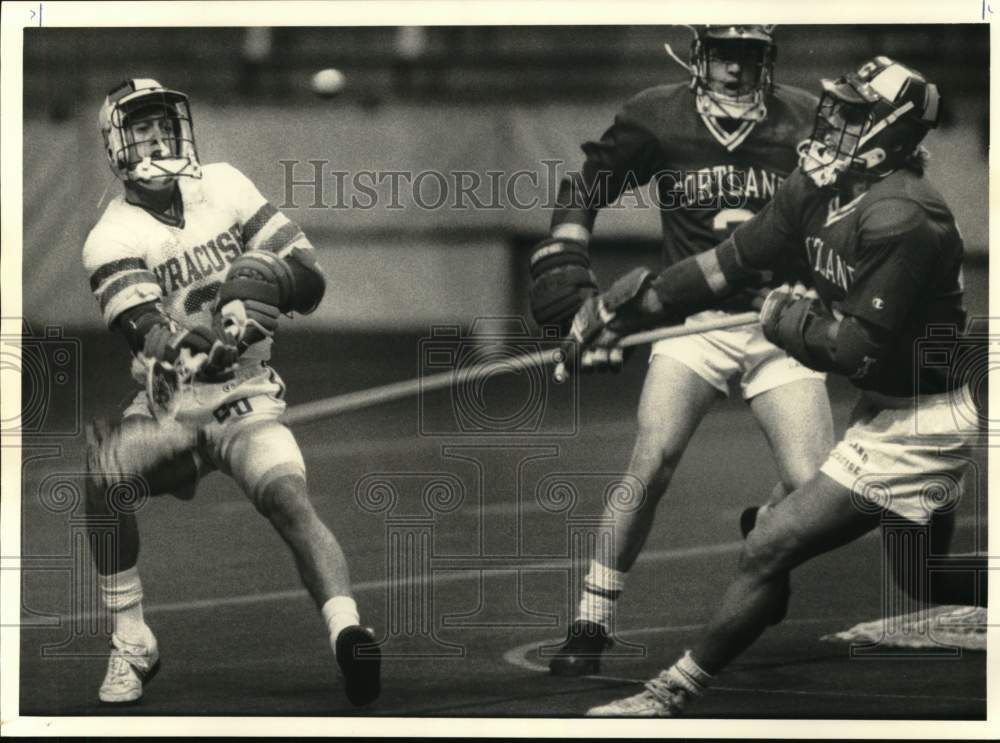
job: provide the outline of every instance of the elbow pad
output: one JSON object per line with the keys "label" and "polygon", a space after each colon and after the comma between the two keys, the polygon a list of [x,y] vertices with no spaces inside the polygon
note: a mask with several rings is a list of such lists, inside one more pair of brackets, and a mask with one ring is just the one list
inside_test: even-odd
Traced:
{"label": "elbow pad", "polygon": [[325,291],[325,279],[310,250],[304,250],[296,247],[291,250],[287,258],[283,259],[270,252],[259,250],[247,252],[234,260],[219,291],[216,306],[221,307],[233,300],[253,300],[274,306],[283,314],[295,311],[307,314],[315,309],[321,300]]}
{"label": "elbow pad", "polygon": [[325,275],[315,258],[314,251],[296,247],[292,249],[285,261],[290,268],[294,282],[294,290],[290,310],[304,314],[309,314],[317,308],[325,294],[326,284]]}
{"label": "elbow pad", "polygon": [[[793,305],[791,311],[782,318],[786,331],[778,344],[794,358],[809,367],[821,371],[843,374],[857,384],[878,373],[878,365],[885,353],[886,345],[883,338],[873,329],[854,316],[848,316],[839,321],[825,311],[817,300],[801,299]],[[797,332],[787,333],[786,319],[797,328]]]}
{"label": "elbow pad", "polygon": [[885,338],[869,325],[853,316],[847,316],[839,324],[832,346],[832,357],[836,370],[846,375],[854,382],[861,382],[877,373],[878,364],[884,355],[886,349]]}

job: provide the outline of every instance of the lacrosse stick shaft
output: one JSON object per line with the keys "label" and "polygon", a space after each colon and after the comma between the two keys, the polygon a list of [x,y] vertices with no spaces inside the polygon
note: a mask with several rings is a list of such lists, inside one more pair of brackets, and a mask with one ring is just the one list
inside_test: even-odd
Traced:
{"label": "lacrosse stick shaft", "polygon": [[684,325],[664,327],[636,333],[622,338],[618,345],[624,348],[651,343],[666,339],[738,327],[755,323],[759,321],[759,313],[752,311],[733,315],[722,318],[691,325]]}
{"label": "lacrosse stick shaft", "polygon": [[343,394],[291,407],[282,419],[288,425],[302,424],[357,410],[398,400],[460,384],[466,384],[494,374],[512,372],[531,367],[557,362],[556,349],[530,352],[511,358],[447,371],[350,393]]}
{"label": "lacrosse stick shaft", "polygon": [[[689,325],[678,325],[658,328],[629,335],[620,340],[618,347],[625,348],[652,343],[665,339],[681,337],[753,324],[759,321],[759,313],[752,311],[728,316],[716,320],[712,320]],[[569,375],[564,364],[559,362],[552,374],[557,382],[565,381]]]}
{"label": "lacrosse stick shaft", "polygon": [[[309,402],[290,407],[283,417],[284,423],[290,426],[304,424],[429,392],[469,383],[496,374],[513,372],[540,365],[561,364],[561,356],[554,348],[529,352],[515,357],[447,371]],[[624,337],[618,345],[628,347],[650,343],[667,338],[680,337],[750,324],[758,321],[757,312],[748,312],[694,325],[671,326],[638,333]]]}

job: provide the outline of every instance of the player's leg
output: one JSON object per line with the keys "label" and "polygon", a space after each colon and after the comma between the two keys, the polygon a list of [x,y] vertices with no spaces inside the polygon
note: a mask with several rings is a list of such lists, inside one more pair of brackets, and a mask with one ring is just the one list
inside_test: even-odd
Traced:
{"label": "player's leg", "polygon": [[758,327],[746,329],[741,381],[742,392],[766,437],[778,468],[780,480],[763,506],[774,504],[810,479],[822,463],[834,444],[832,414],[826,389],[826,375],[806,367],[766,340]]}
{"label": "player's leg", "polygon": [[[740,516],[740,529],[744,537],[751,531],[758,518],[769,508],[811,479],[818,470],[834,445],[832,416],[824,376],[806,368],[781,354],[779,358],[774,357],[755,367],[752,374],[745,375],[743,380],[752,411],[768,442],[778,468],[780,480],[763,506],[749,506]],[[784,619],[791,590],[787,574],[784,580],[784,602],[773,618],[774,624]]]}
{"label": "player's leg", "polygon": [[825,382],[822,378],[810,377],[783,384],[756,395],[750,401],[750,406],[768,442],[776,462],[784,491],[789,493],[800,487],[814,476],[834,445],[833,419]]}
{"label": "player's leg", "polygon": [[[356,603],[352,596],[347,562],[341,546],[329,528],[324,524],[310,501],[301,453],[290,429],[272,420],[242,423],[235,419],[226,425],[228,432],[221,437],[226,466],[238,483],[251,497],[258,511],[267,518],[291,551],[301,579],[320,611],[329,631],[331,646],[344,673],[348,698],[355,704],[367,704],[377,697],[379,690],[379,657],[371,631],[362,627]],[[262,396],[252,404],[259,410],[267,399]]]}
{"label": "player's leg", "polygon": [[602,517],[603,523],[612,530],[611,552],[595,555],[585,579],[580,602],[566,642],[550,664],[551,673],[562,676],[578,676],[599,671],[600,652],[609,645],[616,600],[622,595],[626,574],[634,564],[650,533],[657,507],[692,435],[712,404],[721,394],[719,390],[690,368],[667,355],[653,355],[645,381],[638,410],[638,432],[626,473],[629,479],[644,486],[643,498],[638,507],[630,510],[618,510],[606,504]]}
{"label": "player's leg", "polygon": [[636,509],[620,510],[606,506],[603,517],[614,528],[613,555],[604,563],[625,574],[632,568],[650,533],[656,510],[667,489],[686,447],[701,421],[714,403],[723,396],[720,390],[688,367],[667,356],[655,356],[651,362],[641,395],[638,413],[638,431],[626,473],[645,485],[645,497]]}
{"label": "player's leg", "polygon": [[113,425],[98,420],[87,429],[87,469],[85,505],[89,541],[98,572],[98,589],[113,621],[112,652],[106,676],[98,696],[104,703],[131,703],[141,698],[144,681],[148,682],[158,669],[159,655],[155,637],[145,622],[142,607],[143,590],[138,572],[139,532],[135,512],[148,496],[193,489],[198,473],[191,432],[177,425],[163,426],[147,416],[131,415]]}
{"label": "player's leg", "polygon": [[679,712],[691,699],[700,695],[713,677],[755,641],[766,628],[783,600],[782,578],[793,568],[810,558],[853,541],[879,525],[880,513],[857,508],[849,489],[821,472],[769,510],[746,539],[736,572],[706,630],[695,649],[646,685],[646,690],[637,695],[592,709],[588,714],[596,716],[670,716]]}
{"label": "player's leg", "polygon": [[853,541],[879,525],[880,513],[859,509],[850,490],[820,471],[806,484],[769,509],[746,539],[735,575],[693,656],[701,668],[711,674],[717,673],[756,639],[768,625],[769,619],[781,601],[781,582],[788,571],[809,559]]}

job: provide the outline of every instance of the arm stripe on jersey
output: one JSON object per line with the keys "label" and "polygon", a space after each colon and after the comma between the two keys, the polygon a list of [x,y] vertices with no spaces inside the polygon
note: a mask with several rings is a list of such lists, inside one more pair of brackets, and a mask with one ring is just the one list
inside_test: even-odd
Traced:
{"label": "arm stripe on jersey", "polygon": [[159,291],[159,285],[154,274],[148,271],[137,271],[117,279],[109,284],[105,289],[98,293],[98,299],[102,312],[112,299],[122,291],[138,284],[152,284]]}
{"label": "arm stripe on jersey", "polygon": [[314,250],[314,246],[309,241],[304,234],[300,233],[298,237],[279,250],[277,254],[279,258],[285,258],[296,248],[303,250]]}
{"label": "arm stripe on jersey", "polygon": [[570,222],[566,222],[555,226],[552,231],[552,237],[574,240],[587,245],[591,236],[591,231],[582,225]]}
{"label": "arm stripe on jersey", "polygon": [[276,253],[303,234],[297,225],[290,221],[281,227],[262,244],[258,249]]}
{"label": "arm stripe on jersey", "polygon": [[92,291],[96,291],[103,282],[115,274],[127,270],[147,269],[148,267],[145,261],[140,258],[125,258],[112,261],[97,268],[90,278],[90,286]]}
{"label": "arm stripe on jersey", "polygon": [[268,202],[263,205],[246,223],[243,227],[241,235],[244,246],[247,247],[250,242],[270,219],[280,212],[273,205]]}
{"label": "arm stripe on jersey", "polygon": [[728,283],[722,270],[716,250],[713,249],[696,255],[696,261],[709,287],[714,294],[719,295],[726,293],[728,287]]}

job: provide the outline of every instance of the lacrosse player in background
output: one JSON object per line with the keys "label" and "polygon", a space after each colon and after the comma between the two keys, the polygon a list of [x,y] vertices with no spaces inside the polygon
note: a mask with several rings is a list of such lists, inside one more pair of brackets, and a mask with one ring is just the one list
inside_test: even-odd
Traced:
{"label": "lacrosse player in background", "polygon": [[361,626],[343,552],[310,503],[303,459],[293,435],[278,419],[285,409],[283,381],[267,364],[280,314],[313,312],[324,296],[325,280],[311,245],[300,229],[270,204],[244,175],[227,163],[199,165],[187,96],[149,79],[131,79],[111,90],[99,111],[100,126],[111,168],[124,185],[124,194],[113,199],[86,240],[82,258],[106,325],[124,337],[132,352],[132,376],[146,384],[117,421],[98,421],[88,429],[87,513],[94,525],[117,519],[116,537],[109,544],[92,537],[100,593],[113,618],[112,653],[99,697],[103,703],[136,703],[159,664],[158,642],[142,616],[143,589],[137,570],[139,535],[135,516],[112,506],[110,493],[129,478],[142,478],[152,495],[171,493],[182,500],[193,496],[198,479],[216,469],[231,476],[290,547],[303,582],[323,615],[351,703],[370,703],[379,693],[379,654],[370,630]]}
{"label": "lacrosse player in background", "polygon": [[[628,189],[654,180],[662,220],[664,266],[709,250],[764,207],[796,163],[795,145],[808,135],[817,99],[801,90],[772,83],[775,48],[771,26],[707,26],[696,29],[691,52],[689,82],[653,87],[630,99],[600,140],[583,144],[585,159],[581,172],[562,180],[550,237],[539,244],[531,258],[532,285],[530,295],[533,316],[540,325],[559,324],[564,332],[583,301],[597,292],[597,281],[589,266],[588,244],[598,211],[613,202]],[[660,341],[652,349],[638,412],[638,434],[626,473],[645,485],[644,498],[639,508],[623,513],[607,506],[603,518],[614,526],[613,554],[599,554],[590,564],[579,606],[565,643],[549,665],[557,676],[575,676],[598,672],[601,652],[610,646],[615,603],[651,529],[655,511],[694,432],[715,401],[728,394],[730,382],[738,378],[743,396],[765,434],[782,479],[773,497],[778,498],[805,483],[816,471],[833,444],[832,418],[823,373],[808,368],[765,339],[758,325]],[[719,302],[690,319],[695,325],[750,310],[754,291]],[[745,531],[752,522],[756,509],[749,509],[740,521]]]}
{"label": "lacrosse player in background", "polygon": [[[975,401],[970,384],[986,366],[986,345],[965,332],[962,268],[964,243],[949,207],[923,174],[927,155],[920,143],[940,117],[939,89],[919,73],[882,55],[837,80],[825,80],[812,134],[800,145],[800,164],[765,209],[711,251],[679,262],[657,276],[639,268],[615,282],[605,295],[588,299],[575,317],[571,334],[582,347],[613,347],[618,337],[650,324],[674,323],[759,280],[757,275],[791,256],[804,259],[819,297],[796,297],[781,287],[768,294],[759,317],[766,337],[811,368],[845,375],[862,391],[848,430],[813,477],[759,516],[746,538],[735,575],[695,646],[633,696],[589,710],[595,716],[676,716],[705,691],[711,680],[786,612],[788,573],[807,560],[849,543],[876,528],[886,519],[911,523],[915,534],[928,524],[948,538],[980,425],[983,401]],[[900,563],[909,592],[926,581],[930,588],[920,601],[970,605],[985,602],[986,559],[978,558],[977,581],[937,579],[924,564]]]}

